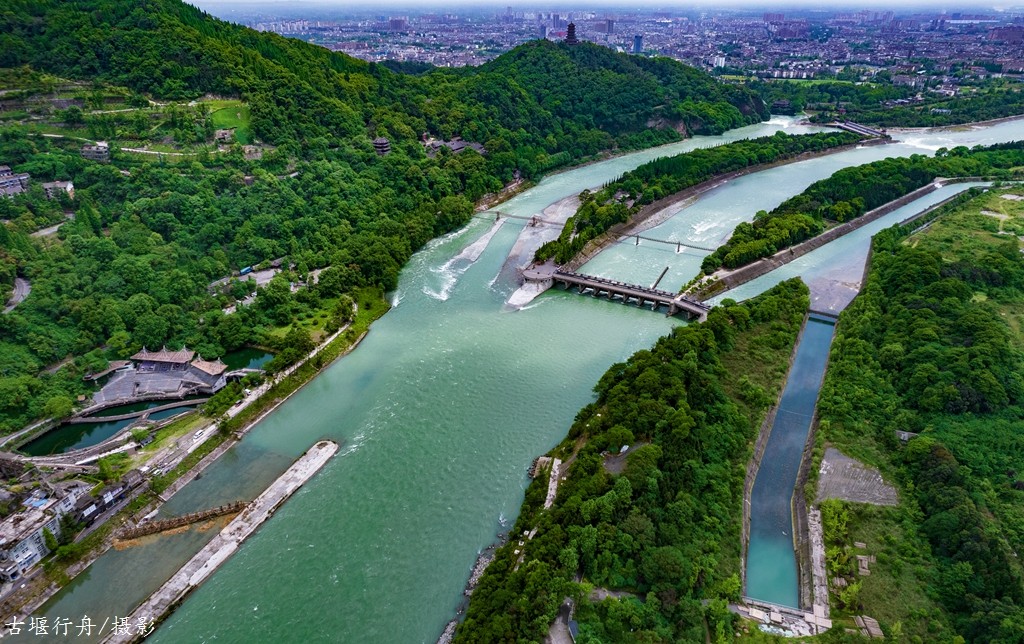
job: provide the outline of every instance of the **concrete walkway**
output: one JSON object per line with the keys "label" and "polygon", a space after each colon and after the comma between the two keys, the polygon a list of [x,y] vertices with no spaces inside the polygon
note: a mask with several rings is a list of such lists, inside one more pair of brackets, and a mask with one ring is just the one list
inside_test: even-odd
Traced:
{"label": "concrete walkway", "polygon": [[[140,623],[148,624],[160,621],[187,595],[204,581],[239,548],[243,541],[253,534],[287,499],[327,463],[339,451],[339,445],[331,441],[319,441],[276,480],[244,511],[233,520],[159,589],[132,612],[127,623],[133,626]],[[142,638],[135,628],[107,633],[104,643],[128,643]]]}

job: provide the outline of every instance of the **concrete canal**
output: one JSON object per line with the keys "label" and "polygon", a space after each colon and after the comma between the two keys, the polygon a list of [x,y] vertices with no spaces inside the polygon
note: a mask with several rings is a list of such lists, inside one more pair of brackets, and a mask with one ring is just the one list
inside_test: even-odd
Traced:
{"label": "concrete canal", "polygon": [[794,528],[791,502],[803,451],[806,443],[835,328],[833,318],[811,314],[804,327],[755,480],[751,496],[750,531],[746,572],[746,595],[759,600],[796,608],[800,607],[796,557],[794,551]]}

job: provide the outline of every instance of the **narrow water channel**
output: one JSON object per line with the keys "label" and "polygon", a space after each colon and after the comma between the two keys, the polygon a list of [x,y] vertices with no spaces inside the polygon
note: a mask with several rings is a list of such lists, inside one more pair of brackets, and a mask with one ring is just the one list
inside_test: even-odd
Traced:
{"label": "narrow water channel", "polygon": [[[166,505],[160,514],[174,515],[240,499],[252,499],[314,441],[329,437],[342,443],[342,452],[286,504],[150,638],[158,642],[235,641],[433,642],[461,603],[463,587],[479,550],[515,522],[531,461],[561,441],[579,408],[593,399],[592,387],[605,370],[683,322],[637,308],[558,291],[545,294],[519,312],[508,311],[505,302],[518,285],[502,277],[501,269],[521,227],[510,220],[493,232],[489,221],[478,220],[418,252],[402,272],[394,309],[378,321],[358,349],[332,366],[254,428],[249,435]],[[49,617],[102,619],[124,614],[161,583],[213,534],[192,532],[158,538],[134,549],[110,551],[40,611]],[[503,213],[530,217],[560,199],[600,185],[654,157],[777,131],[801,132],[788,118],[628,155],[552,176],[501,206]],[[806,183],[799,163],[783,174],[758,173],[717,191],[754,206],[770,189],[786,196],[799,192]],[[450,261],[490,231],[493,235],[476,261]],[[618,277],[641,282],[666,264],[657,262],[636,276],[625,266]],[[856,151],[835,156],[834,169],[862,162]],[[729,216],[750,217],[760,206],[729,211]],[[1011,140],[1015,131],[1008,129],[1001,140]]]}
{"label": "narrow water channel", "polygon": [[802,332],[751,495],[750,530],[747,563],[746,595],[756,599],[799,609],[799,593],[793,535],[792,499],[803,450],[807,439],[835,328],[832,319],[811,314]]}

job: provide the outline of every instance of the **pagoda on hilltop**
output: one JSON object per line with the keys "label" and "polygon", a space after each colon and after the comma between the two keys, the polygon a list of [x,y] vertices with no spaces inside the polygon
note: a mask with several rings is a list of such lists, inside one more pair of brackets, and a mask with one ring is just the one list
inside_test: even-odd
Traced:
{"label": "pagoda on hilltop", "polygon": [[570,22],[567,27],[566,37],[564,42],[569,45],[575,45],[579,43],[579,42],[576,36],[576,27],[574,23]]}

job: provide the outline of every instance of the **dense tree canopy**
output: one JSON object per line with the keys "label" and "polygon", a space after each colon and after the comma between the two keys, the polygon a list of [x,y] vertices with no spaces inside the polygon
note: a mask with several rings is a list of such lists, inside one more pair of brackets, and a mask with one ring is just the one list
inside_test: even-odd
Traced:
{"label": "dense tree canopy", "polygon": [[[819,404],[822,431],[828,441],[880,456],[881,465],[895,471],[905,499],[924,520],[915,528],[932,549],[918,554],[930,563],[917,571],[960,635],[972,642],[1020,642],[1024,636],[1024,578],[1016,554],[1024,544],[1024,523],[1020,510],[1024,485],[1018,478],[1023,465],[1020,441],[1024,394],[1024,359],[1019,332],[1006,322],[1015,319],[1024,285],[1024,265],[1017,237],[998,234],[998,220],[979,213],[985,206],[982,195],[944,215],[929,229],[906,242],[908,229],[896,227],[875,236],[869,277],[863,291],[841,318]],[[903,449],[897,439],[896,430],[920,433]]]}
{"label": "dense tree canopy", "polygon": [[[480,196],[497,191],[518,175],[527,178],[615,147],[640,147],[679,139],[685,132],[717,132],[768,117],[760,100],[748,90],[722,85],[708,75],[673,61],[637,59],[588,43],[573,47],[542,41],[527,44],[479,69],[397,71],[305,43],[223,22],[177,0],[78,0],[11,0],[0,13],[0,69],[0,79],[16,88],[44,73],[118,89],[129,105],[212,95],[238,97],[251,114],[250,133],[264,144],[262,160],[245,157],[241,148],[172,165],[142,162],[115,149],[109,166],[81,159],[75,145],[9,130],[0,133],[0,162],[33,176],[29,192],[0,202],[0,268],[0,291],[8,294],[16,276],[30,279],[31,296],[0,321],[0,431],[67,407],[64,401],[86,391],[81,374],[145,346],[188,344],[209,358],[251,342],[286,350],[302,339],[267,330],[315,317],[319,329],[335,323],[343,295],[363,286],[395,287],[401,267],[427,240],[465,224]],[[57,116],[97,138],[150,131],[153,125],[143,113],[95,114],[72,105]],[[167,106],[160,124],[180,142],[209,140],[212,123],[201,104]],[[424,133],[445,139],[457,136],[485,145],[485,154],[472,150],[428,156],[420,139]],[[277,259],[285,271],[258,289],[250,281],[220,281],[247,266],[265,267]],[[54,179],[74,181],[75,200],[47,201],[37,184]],[[76,213],[55,238],[34,241],[27,234],[63,220],[66,211]],[[379,135],[390,139],[391,153],[378,156],[371,143]],[[256,290],[255,303],[230,312],[235,300],[249,301]],[[54,366],[68,356],[77,360],[60,370]],[[310,273],[324,268],[314,288]]]}
{"label": "dense tree canopy", "polygon": [[[782,384],[795,339],[808,304],[807,288],[794,279],[743,305],[728,302],[712,310],[706,323],[677,328],[654,346],[609,369],[596,385],[597,400],[580,411],[566,439],[552,454],[566,460],[554,507],[543,511],[548,476],[541,476],[530,485],[513,536],[536,528],[536,535],[522,547],[515,541],[499,549],[472,596],[465,622],[458,627],[456,642],[509,642],[542,641],[564,597],[576,597],[581,641],[697,642],[717,633],[732,633],[734,616],[726,609],[726,601],[737,599],[740,591],[738,549],[744,470],[758,426]],[[594,586],[626,592],[624,598],[591,603],[585,591]],[[737,379],[732,370],[756,361],[762,366]],[[634,447],[626,457],[617,456],[623,444]]]}

